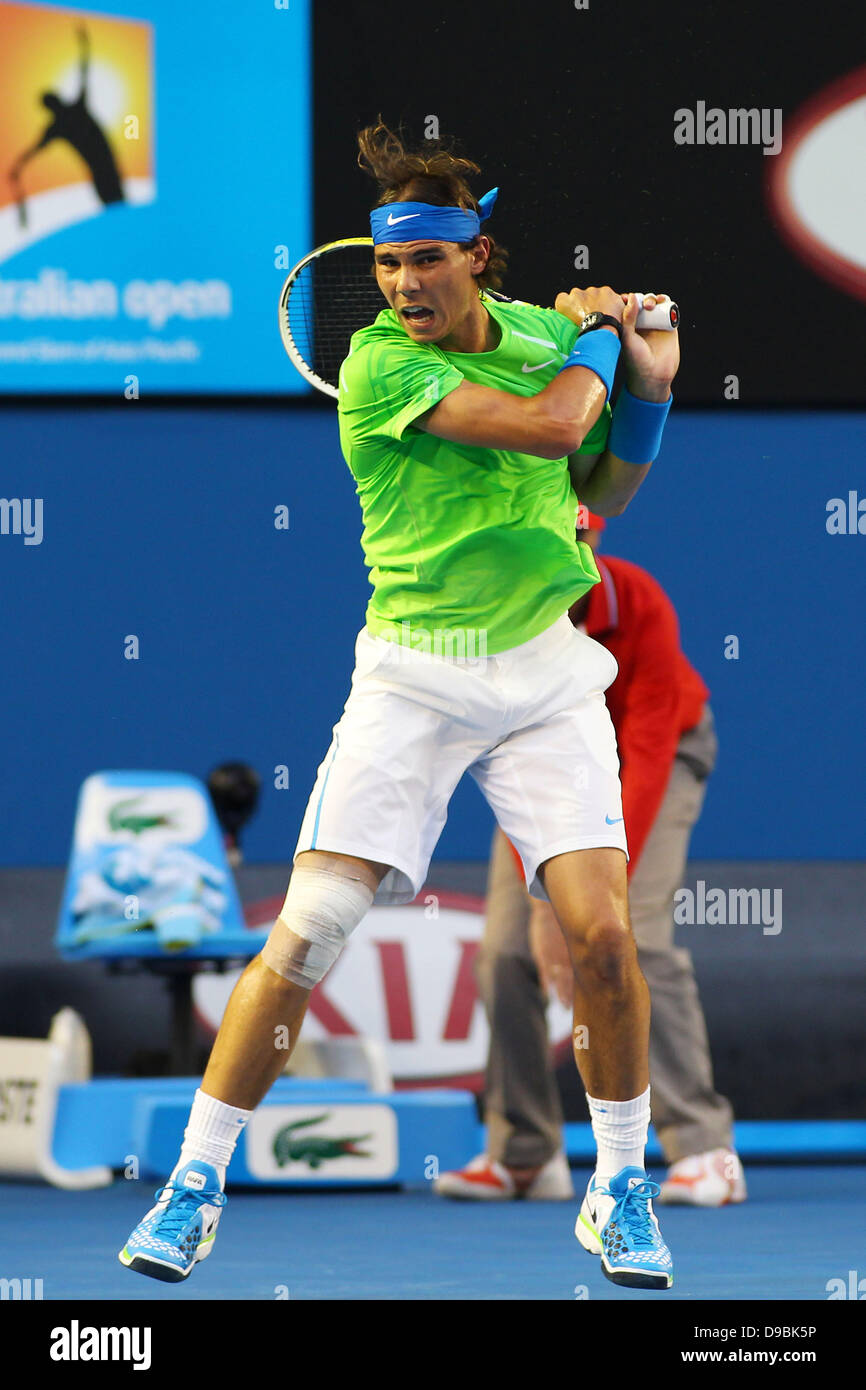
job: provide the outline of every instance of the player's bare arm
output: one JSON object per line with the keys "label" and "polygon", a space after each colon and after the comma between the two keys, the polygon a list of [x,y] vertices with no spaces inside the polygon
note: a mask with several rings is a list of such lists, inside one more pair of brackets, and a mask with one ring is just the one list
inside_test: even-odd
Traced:
{"label": "player's bare arm", "polygon": [[[439,437],[455,443],[495,449],[513,450],[547,459],[563,458],[576,451],[601,414],[606,398],[605,386],[593,370],[579,366],[560,373],[535,396],[524,397],[474,383],[464,382],[442,400],[429,412],[413,421],[417,426]],[[623,298],[609,287],[571,292],[580,296],[581,316],[596,310],[622,321],[624,311]],[[597,331],[614,334],[615,328],[605,327]]]}
{"label": "player's bare arm", "polygon": [[[677,331],[637,331],[635,326],[639,310],[635,295],[625,295],[621,360],[625,369],[625,383],[631,395],[640,400],[662,404],[670,398],[672,382],[678,369],[680,358]],[[600,454],[572,454],[568,460],[572,486],[579,499],[599,515],[614,516],[622,513],[641,486],[652,464],[638,465],[624,460],[607,450]],[[572,291],[572,296],[558,295],[555,307],[575,322],[580,322],[580,303],[571,298],[578,292]],[[644,301],[646,308],[652,308],[665,297],[650,295]]]}
{"label": "player's bare arm", "polygon": [[605,401],[605,388],[596,375],[585,368],[577,368],[570,374],[574,379],[566,391],[560,388],[555,396],[547,393],[564,378],[558,378],[536,396],[523,398],[498,389],[464,381],[430,411],[412,423],[437,437],[458,444],[519,452],[550,460],[561,459],[576,450],[599,416]]}

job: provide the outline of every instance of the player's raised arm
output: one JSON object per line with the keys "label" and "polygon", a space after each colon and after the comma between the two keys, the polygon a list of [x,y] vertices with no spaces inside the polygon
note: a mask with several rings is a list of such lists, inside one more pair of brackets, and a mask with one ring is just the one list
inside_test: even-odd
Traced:
{"label": "player's raised arm", "polygon": [[[660,448],[662,433],[671,402],[671,385],[679,365],[679,344],[677,331],[636,331],[639,304],[634,294],[625,297],[621,359],[625,370],[625,380],[615,407],[606,449],[602,454],[572,454],[569,458],[569,469],[573,487],[580,500],[601,516],[614,516],[622,513],[643,482]],[[644,303],[650,309],[656,301],[655,296],[647,296]],[[563,311],[558,299],[556,307]]]}
{"label": "player's raised arm", "polygon": [[[429,412],[413,421],[417,427],[443,439],[459,444],[517,452],[553,460],[566,457],[578,448],[605,404],[605,389],[596,378],[585,382],[580,399],[574,390],[547,395],[550,387],[533,397],[520,397],[498,389],[464,381]],[[591,374],[585,371],[580,374],[590,379]]]}
{"label": "player's raised arm", "polygon": [[[610,389],[619,349],[617,326],[611,324],[600,327],[578,352],[574,352],[548,386],[533,396],[527,397],[465,381],[442,399],[431,411],[415,420],[416,426],[442,438],[460,444],[525,453],[548,459],[564,458],[578,449],[600,414]],[[598,313],[621,324],[624,310],[622,297],[609,287],[591,288],[585,291],[573,290],[568,298],[576,322],[590,313]]]}

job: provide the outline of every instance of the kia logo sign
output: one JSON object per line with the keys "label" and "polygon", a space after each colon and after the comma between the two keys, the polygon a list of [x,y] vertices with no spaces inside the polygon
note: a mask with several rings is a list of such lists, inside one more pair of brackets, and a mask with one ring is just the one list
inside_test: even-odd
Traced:
{"label": "kia logo sign", "polygon": [[[426,888],[411,905],[371,908],[332,970],[312,994],[302,1036],[311,1040],[342,1036],[368,1036],[383,1042],[396,1087],[455,1085],[477,1091],[483,1087],[489,1036],[485,1012],[478,996],[473,967],[483,929],[483,898]],[[209,1032],[215,1033],[240,970],[220,975],[197,974],[194,984],[194,1000],[200,1021]],[[548,1006],[548,1028],[557,1061],[570,1054],[571,1012],[555,1001]],[[268,925],[282,906],[282,897],[244,909],[248,925]]]}
{"label": "kia logo sign", "polygon": [[791,249],[816,273],[851,295],[866,300],[866,93],[866,67],[861,67],[815,95],[785,126],[783,150],[779,156],[767,162],[767,194],[776,228]]}

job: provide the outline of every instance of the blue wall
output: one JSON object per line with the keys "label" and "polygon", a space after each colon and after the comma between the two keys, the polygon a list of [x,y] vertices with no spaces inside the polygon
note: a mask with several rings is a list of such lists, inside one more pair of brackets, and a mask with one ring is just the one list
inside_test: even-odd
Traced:
{"label": "blue wall", "polygon": [[[369,592],[360,547],[360,513],[330,408],[153,408],[130,402],[112,409],[26,407],[1,410],[0,496],[44,498],[44,538],[28,547],[21,536],[0,535],[2,614],[0,863],[57,865],[67,858],[77,788],[88,773],[106,767],[178,769],[202,776],[217,762],[240,757],[257,767],[265,783],[260,811],[244,842],[250,860],[289,858],[312,782],[349,689],[354,643]],[[720,760],[691,849],[703,858],[854,858],[862,854],[863,710],[866,536],[826,533],[826,502],[865,485],[866,414],[748,413],[732,405],[726,413],[672,413],[662,455],[630,512],[607,527],[605,549],[647,566],[667,588],[680,613],[684,648],[711,688],[721,745]],[[460,860],[486,857],[493,820],[468,777],[458,790],[436,855]],[[273,512],[282,503],[291,510],[288,531],[274,530]],[[123,659],[126,634],[140,637],[140,660]],[[274,790],[272,768],[288,765],[290,789]],[[739,637],[739,660],[723,657],[728,634]]]}

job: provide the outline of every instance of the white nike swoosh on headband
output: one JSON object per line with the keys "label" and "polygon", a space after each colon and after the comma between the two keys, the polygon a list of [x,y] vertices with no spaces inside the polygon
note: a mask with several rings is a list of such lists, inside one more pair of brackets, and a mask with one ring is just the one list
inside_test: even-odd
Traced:
{"label": "white nike swoosh on headband", "polygon": [[387,225],[390,226],[394,225],[399,222],[420,216],[420,214],[414,214],[402,215],[398,217],[394,217],[393,214],[389,214],[387,221]]}
{"label": "white nike swoosh on headband", "polygon": [[540,364],[534,366],[524,362],[522,366],[522,372],[527,373],[534,372],[542,368],[555,362],[557,360],[552,358]]}

